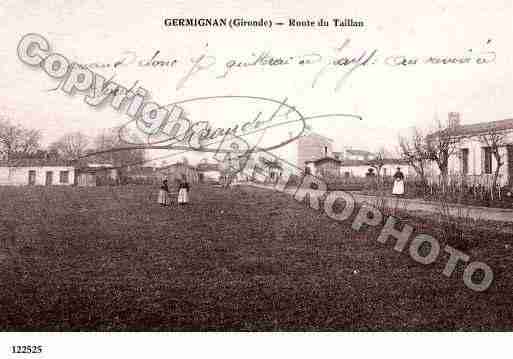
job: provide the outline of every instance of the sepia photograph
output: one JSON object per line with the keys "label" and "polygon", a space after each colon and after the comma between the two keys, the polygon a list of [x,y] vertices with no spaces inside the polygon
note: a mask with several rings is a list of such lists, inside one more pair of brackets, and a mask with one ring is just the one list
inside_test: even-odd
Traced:
{"label": "sepia photograph", "polygon": [[[411,333],[421,343],[432,334],[463,332],[470,352],[475,332],[512,332],[513,326],[513,90],[512,3],[505,1],[472,2],[440,0],[412,2],[326,1],[311,3],[284,1],[196,1],[4,0],[0,5],[0,305],[0,352],[9,357],[67,357],[70,352],[55,352],[68,338],[84,347],[82,354],[108,358],[117,354],[96,351],[110,335],[120,335],[105,347],[125,346],[127,358],[143,356],[129,350],[146,336],[155,347],[181,333],[223,334],[219,342],[231,339],[243,347],[252,336],[281,345],[290,339],[301,344],[340,334],[339,340],[373,347],[369,334]],[[191,336],[188,348],[216,339]],[[321,350],[307,355],[332,355]]]}

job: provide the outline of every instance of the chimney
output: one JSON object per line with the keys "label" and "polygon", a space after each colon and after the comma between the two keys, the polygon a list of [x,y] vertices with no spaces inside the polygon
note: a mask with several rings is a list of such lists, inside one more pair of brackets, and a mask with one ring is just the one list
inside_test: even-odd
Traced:
{"label": "chimney", "polygon": [[451,128],[455,128],[460,126],[461,125],[460,120],[460,113],[458,112],[449,112],[448,117],[448,127]]}

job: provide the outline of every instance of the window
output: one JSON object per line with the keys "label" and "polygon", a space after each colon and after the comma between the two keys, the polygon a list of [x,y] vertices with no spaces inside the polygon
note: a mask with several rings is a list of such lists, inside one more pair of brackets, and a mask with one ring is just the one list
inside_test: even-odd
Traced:
{"label": "window", "polygon": [[483,148],[484,160],[484,173],[487,174],[491,174],[492,172],[492,152],[490,147],[485,147]]}
{"label": "window", "polygon": [[52,171],[48,171],[46,172],[45,185],[52,185],[53,183],[53,173]]}
{"label": "window", "polygon": [[60,171],[60,183],[65,184],[69,183],[69,171]]}
{"label": "window", "polygon": [[36,171],[34,170],[29,170],[28,175],[28,184],[31,185],[35,185],[36,179]]}
{"label": "window", "polygon": [[467,148],[465,148],[461,150],[462,171],[462,174],[466,175],[468,174],[469,164],[469,149]]}

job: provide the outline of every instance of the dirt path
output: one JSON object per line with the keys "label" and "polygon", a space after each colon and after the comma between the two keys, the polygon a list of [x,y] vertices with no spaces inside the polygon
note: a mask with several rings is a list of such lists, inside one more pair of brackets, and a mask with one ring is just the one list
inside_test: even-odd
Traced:
{"label": "dirt path", "polygon": [[[513,209],[508,209],[484,207],[451,204],[450,207],[451,214],[455,216],[469,216],[474,219],[496,221],[509,222],[513,223]],[[395,207],[401,210],[414,211],[420,211],[430,213],[439,213],[439,204],[435,202],[413,199],[391,197],[383,197],[388,201],[388,206]],[[384,199],[376,196],[364,195],[352,192],[347,192],[351,194],[357,203],[368,203],[374,205],[379,201]],[[285,189],[285,193],[292,195],[296,194],[297,188]],[[262,185],[246,183],[248,185],[272,190],[272,187]],[[304,188],[297,191],[306,191]]]}

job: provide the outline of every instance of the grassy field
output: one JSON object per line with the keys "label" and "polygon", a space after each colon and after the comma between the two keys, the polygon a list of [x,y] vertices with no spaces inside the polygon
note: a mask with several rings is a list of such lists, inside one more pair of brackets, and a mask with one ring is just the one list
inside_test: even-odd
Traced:
{"label": "grassy field", "polygon": [[513,330],[513,239],[511,235],[497,234],[481,235],[478,244],[466,252],[474,259],[488,263],[494,269],[495,281],[485,293],[474,292],[463,285],[460,266],[450,279],[441,274],[448,255],[429,266],[417,264],[407,254],[393,251],[393,243],[383,245],[376,241],[378,230],[353,231],[348,223],[338,223],[285,195],[254,188],[194,188],[191,206],[163,208],[156,203],[156,189],[144,186],[87,188],[0,188],[0,281],[0,330],[167,330]]}

